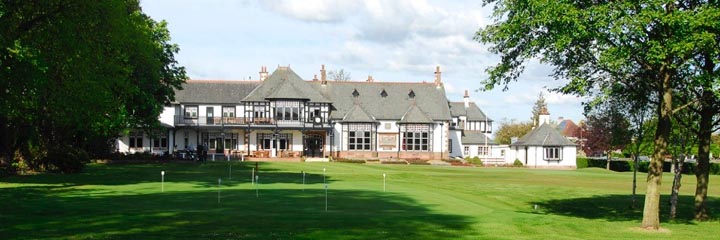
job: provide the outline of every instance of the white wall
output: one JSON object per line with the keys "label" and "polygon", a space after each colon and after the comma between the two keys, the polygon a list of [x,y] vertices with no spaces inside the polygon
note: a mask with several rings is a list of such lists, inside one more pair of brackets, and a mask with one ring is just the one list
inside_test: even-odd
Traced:
{"label": "white wall", "polygon": [[452,148],[452,152],[450,152],[450,157],[463,157],[463,149],[461,140],[461,136],[462,132],[457,130],[449,130],[449,138],[452,139],[452,144],[453,144]]}

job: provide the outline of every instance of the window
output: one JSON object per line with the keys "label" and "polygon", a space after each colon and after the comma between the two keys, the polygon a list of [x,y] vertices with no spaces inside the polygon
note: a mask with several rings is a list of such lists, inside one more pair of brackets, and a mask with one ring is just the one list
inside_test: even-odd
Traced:
{"label": "window", "polygon": [[130,132],[129,137],[129,147],[132,148],[142,148],[143,146],[143,133],[140,131],[133,131],[135,132]]}
{"label": "window", "polygon": [[[257,134],[258,149],[268,150],[274,147],[280,150],[289,150],[292,145],[292,134],[283,134],[261,133]],[[275,138],[272,137],[275,135]]]}
{"label": "window", "polygon": [[388,95],[386,91],[385,90],[384,88],[381,93],[381,97],[384,98],[386,98]]}
{"label": "window", "polygon": [[185,118],[197,118],[198,116],[198,106],[187,106],[186,105],[184,114]]}
{"label": "window", "polygon": [[403,126],[405,131],[402,134],[403,139],[402,144],[403,150],[410,151],[429,151],[429,142],[430,136],[429,132],[430,128],[428,125],[420,124],[411,124],[409,125]]}
{"label": "window", "polygon": [[161,136],[153,139],[153,147],[156,148],[167,148],[168,144],[167,137],[165,136]]}
{"label": "window", "polygon": [[470,150],[469,146],[465,146],[464,149],[464,156],[469,156],[469,148]]}
{"label": "window", "polygon": [[299,120],[300,106],[299,102],[277,102],[275,108],[274,107],[275,115],[275,119],[278,120]]}
{"label": "window", "polygon": [[546,147],[545,150],[545,159],[548,160],[560,160],[561,158],[561,152],[560,147]]}
{"label": "window", "polygon": [[452,140],[453,139],[449,139],[448,150],[448,152],[453,152],[452,147],[453,149]]}
{"label": "window", "polygon": [[224,107],[222,108],[223,114],[222,116],[228,118],[234,118],[236,116],[235,113],[235,107],[229,106],[231,107]]}
{"label": "window", "polygon": [[478,155],[483,156],[488,156],[490,151],[490,147],[488,146],[478,146]]}
{"label": "window", "polygon": [[350,124],[348,127],[348,136],[347,140],[348,144],[348,150],[371,150],[371,145],[372,140],[371,131],[371,124]]}

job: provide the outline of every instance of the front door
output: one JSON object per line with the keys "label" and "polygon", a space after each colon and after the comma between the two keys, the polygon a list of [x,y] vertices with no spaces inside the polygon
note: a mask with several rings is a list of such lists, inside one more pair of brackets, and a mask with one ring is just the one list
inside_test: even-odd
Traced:
{"label": "front door", "polygon": [[323,144],[323,137],[320,135],[311,134],[313,135],[305,135],[304,142],[305,147],[304,151],[304,155],[308,157],[322,157],[323,155],[323,150],[322,152]]}

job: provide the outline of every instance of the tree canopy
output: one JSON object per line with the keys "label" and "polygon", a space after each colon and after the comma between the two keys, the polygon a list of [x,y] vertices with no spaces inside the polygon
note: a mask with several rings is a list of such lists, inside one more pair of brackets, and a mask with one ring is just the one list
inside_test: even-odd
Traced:
{"label": "tree canopy", "polygon": [[67,172],[77,171],[78,168],[63,168],[58,162],[63,160],[47,156],[58,156],[53,151],[70,152],[88,149],[94,144],[107,144],[108,139],[131,127],[151,128],[158,125],[157,118],[164,106],[174,99],[174,89],[179,88],[186,78],[184,67],[178,66],[174,56],[178,51],[178,46],[170,43],[170,37],[165,22],[157,22],[141,12],[138,0],[80,1],[17,1],[5,0],[0,2],[0,55],[0,106],[0,132],[4,133],[0,143],[0,167],[11,173],[18,162],[24,161],[37,168]]}
{"label": "tree canopy", "polygon": [[703,69],[702,61],[694,60],[699,57],[716,62],[720,30],[720,7],[718,1],[592,1],[485,0],[485,4],[492,4],[494,8],[494,22],[477,33],[476,40],[491,44],[491,51],[500,55],[500,63],[487,69],[489,76],[484,83],[486,89],[493,89],[497,84],[507,88],[509,83],[517,80],[523,71],[525,62],[535,58],[553,67],[552,76],[568,82],[555,90],[565,93],[581,95],[604,95],[620,86],[626,91],[656,95],[653,103],[657,117],[653,156],[648,173],[645,204],[642,224],[644,228],[659,229],[659,190],[662,174],[662,161],[666,155],[672,124],[672,114],[681,105],[673,101],[680,83],[687,83],[684,87],[699,88],[718,85],[718,70],[704,71],[702,77],[694,77],[691,73],[696,69]]}

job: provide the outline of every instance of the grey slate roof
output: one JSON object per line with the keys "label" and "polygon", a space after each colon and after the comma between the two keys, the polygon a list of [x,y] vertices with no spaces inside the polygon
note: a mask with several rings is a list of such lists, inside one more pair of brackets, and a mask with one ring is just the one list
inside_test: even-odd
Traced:
{"label": "grey slate roof", "polygon": [[514,143],[511,144],[511,146],[575,146],[575,144],[570,141],[559,133],[551,124],[542,124],[541,126],[537,127]]}
{"label": "grey slate roof", "polygon": [[461,142],[465,145],[469,144],[472,145],[485,145],[487,140],[487,145],[495,145],[495,144],[494,140],[488,137],[486,137],[486,135],[479,131],[464,131],[462,136],[461,138]]}
{"label": "grey slate roof", "polygon": [[453,117],[466,116],[468,121],[491,121],[474,102],[470,102],[468,108],[464,108],[464,102],[449,102],[450,111]]}
{"label": "grey slate roof", "polygon": [[418,106],[414,104],[413,103],[410,107],[402,117],[400,121],[398,122],[403,123],[433,123],[433,120],[429,118],[429,116]]}
{"label": "grey slate roof", "polygon": [[254,90],[241,101],[265,101],[269,99],[306,99],[312,102],[331,102],[322,95],[308,83],[303,80],[293,71],[288,67],[278,67],[268,78],[263,81],[261,85]]}
{"label": "grey slate roof", "polygon": [[[326,85],[322,85],[320,81],[310,81],[310,85],[331,101],[335,109],[331,115],[331,119],[342,119],[348,112],[352,110],[355,101],[359,102],[363,109],[378,120],[400,120],[410,108],[413,103],[422,107],[422,111],[432,120],[437,121],[450,120],[450,111],[447,102],[444,88],[438,88],[432,83],[368,82],[356,82],[348,81],[342,82],[328,81]],[[355,99],[352,94],[356,89],[360,95]],[[411,99],[408,95],[411,90],[415,93],[415,97]],[[384,89],[387,93],[387,97],[382,97],[381,94]]]}
{"label": "grey slate roof", "polygon": [[183,90],[175,90],[175,102],[182,103],[209,103],[240,103],[243,98],[244,98],[261,83],[257,81],[229,81],[225,80],[221,81],[211,80],[190,80],[182,85]]}
{"label": "grey slate roof", "polygon": [[360,104],[354,104],[353,108],[349,111],[347,113],[343,118],[341,121],[344,122],[376,122],[375,118],[362,108]]}

